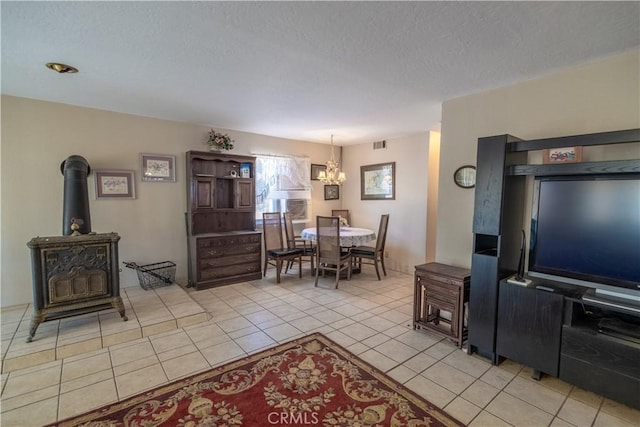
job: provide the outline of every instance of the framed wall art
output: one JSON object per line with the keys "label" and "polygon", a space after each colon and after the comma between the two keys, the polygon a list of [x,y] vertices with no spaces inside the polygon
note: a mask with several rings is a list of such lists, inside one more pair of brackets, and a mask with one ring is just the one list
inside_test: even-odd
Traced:
{"label": "framed wall art", "polygon": [[582,162],[582,146],[577,146],[575,147],[570,147],[547,149],[543,149],[543,164],[573,163]]}
{"label": "framed wall art", "polygon": [[96,187],[96,199],[135,199],[135,188],[134,171],[124,170],[94,170]]}
{"label": "framed wall art", "polygon": [[319,180],[319,173],[326,170],[326,166],[325,165],[317,164],[311,164],[311,180]]}
{"label": "framed wall art", "polygon": [[159,182],[176,182],[175,161],[175,156],[171,155],[149,154],[143,154],[140,155],[141,159],[141,177],[142,181]]}
{"label": "framed wall art", "polygon": [[395,200],[395,161],[388,163],[384,163],[371,165],[361,166],[361,200]]}
{"label": "framed wall art", "polygon": [[335,200],[339,199],[339,185],[325,185],[324,188],[324,199],[327,200]]}

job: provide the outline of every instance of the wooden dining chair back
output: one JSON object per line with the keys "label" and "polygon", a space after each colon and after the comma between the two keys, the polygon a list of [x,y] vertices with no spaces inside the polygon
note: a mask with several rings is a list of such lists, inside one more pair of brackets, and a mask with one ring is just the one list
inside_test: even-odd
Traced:
{"label": "wooden dining chair back", "polygon": [[[284,212],[283,216],[285,232],[287,242],[287,246],[289,249],[296,248],[302,248],[302,253],[303,261],[310,261],[311,269],[312,274],[315,274],[314,262],[316,255],[316,247],[314,246],[312,241],[303,239],[301,236],[295,234],[292,215],[290,212]],[[285,272],[293,265],[293,261],[289,260],[286,265]]]}
{"label": "wooden dining chair back", "polygon": [[387,275],[384,260],[384,254],[387,232],[389,218],[389,214],[383,214],[381,216],[377,238],[375,247],[365,246],[358,246],[354,248],[351,248],[351,254],[356,259],[361,270],[363,259],[370,261],[363,263],[367,264],[374,264],[378,280],[381,280],[381,278],[378,265],[381,265],[385,276]]}
{"label": "wooden dining chair back", "polygon": [[333,211],[332,209],[332,216],[338,216],[346,219],[347,223],[351,226],[351,220],[349,210],[338,209],[334,209]]}
{"label": "wooden dining chair back", "polygon": [[281,212],[273,212],[271,213],[263,213],[263,237],[265,257],[263,272],[263,277],[266,276],[267,267],[269,263],[276,267],[276,282],[280,284],[280,279],[283,262],[291,260],[298,260],[299,268],[299,277],[302,277],[302,249],[298,248],[289,248],[284,243]]}
{"label": "wooden dining chair back", "polygon": [[340,222],[339,217],[333,217],[317,216],[316,222],[317,242],[316,275],[315,284],[316,288],[321,270],[324,278],[326,271],[331,271],[335,272],[336,278],[334,287],[337,288],[340,279],[340,275],[343,271],[347,270],[347,280],[351,280],[351,268],[352,260],[350,252],[341,252],[340,237]]}

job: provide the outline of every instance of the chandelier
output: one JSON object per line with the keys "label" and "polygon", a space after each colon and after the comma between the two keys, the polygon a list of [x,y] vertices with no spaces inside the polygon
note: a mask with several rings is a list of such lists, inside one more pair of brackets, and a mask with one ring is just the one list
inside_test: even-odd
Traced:
{"label": "chandelier", "polygon": [[335,161],[334,154],[333,135],[331,135],[331,159],[326,162],[326,167],[325,171],[320,171],[318,175],[318,179],[325,184],[332,185],[341,185],[346,179],[345,173],[340,171],[339,167],[339,163]]}

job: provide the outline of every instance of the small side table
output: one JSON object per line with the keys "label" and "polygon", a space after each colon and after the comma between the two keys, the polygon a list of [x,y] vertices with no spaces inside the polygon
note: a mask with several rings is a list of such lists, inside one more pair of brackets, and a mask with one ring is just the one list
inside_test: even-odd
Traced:
{"label": "small side table", "polygon": [[[415,266],[413,328],[417,329],[423,328],[451,339],[458,347],[462,348],[463,342],[467,335],[467,329],[464,324],[465,303],[468,302],[470,283],[470,270],[438,263],[429,263]],[[447,312],[450,316],[444,316],[442,312]]]}

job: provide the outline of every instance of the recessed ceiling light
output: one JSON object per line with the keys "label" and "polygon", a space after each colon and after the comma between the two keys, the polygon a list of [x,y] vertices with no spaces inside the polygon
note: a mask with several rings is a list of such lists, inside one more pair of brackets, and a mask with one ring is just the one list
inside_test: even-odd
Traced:
{"label": "recessed ceiling light", "polygon": [[59,63],[55,63],[51,62],[53,63],[48,63],[47,62],[46,67],[59,73],[77,73],[78,69],[74,67],[65,64]]}

